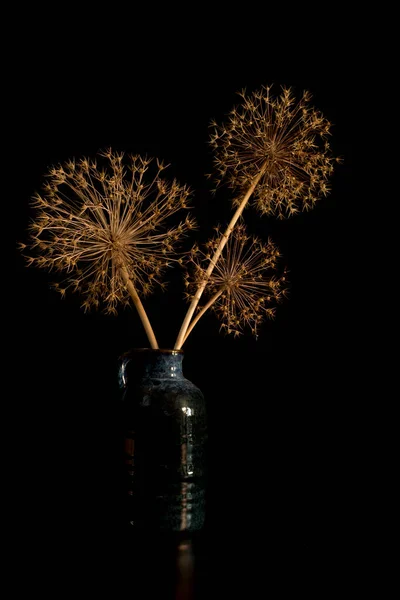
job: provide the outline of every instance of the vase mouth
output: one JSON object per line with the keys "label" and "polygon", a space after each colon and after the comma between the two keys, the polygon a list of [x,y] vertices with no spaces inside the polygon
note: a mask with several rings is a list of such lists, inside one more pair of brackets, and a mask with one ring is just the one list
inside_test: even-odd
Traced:
{"label": "vase mouth", "polygon": [[177,349],[159,348],[155,349],[149,348],[133,348],[128,352],[147,353],[151,353],[168,354],[175,355],[182,354],[185,352],[181,349]]}

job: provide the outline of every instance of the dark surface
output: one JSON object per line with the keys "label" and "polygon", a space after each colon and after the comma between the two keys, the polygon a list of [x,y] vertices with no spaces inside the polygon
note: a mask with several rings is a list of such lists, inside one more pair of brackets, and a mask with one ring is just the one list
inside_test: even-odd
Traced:
{"label": "dark surface", "polygon": [[[265,62],[265,48],[261,54],[253,47],[239,57],[221,49],[191,56],[190,69],[182,59],[183,51],[159,46],[159,62],[136,56],[133,47],[124,56],[127,62],[116,60],[113,49],[98,56],[75,46],[65,51],[62,41],[52,40],[52,53],[46,44],[36,46],[21,70],[21,92],[29,99],[19,119],[19,161],[21,173],[15,195],[17,239],[23,241],[30,214],[29,197],[40,188],[47,166],[74,156],[90,155],[106,147],[158,156],[172,163],[170,175],[195,188],[194,207],[204,238],[231,213],[228,189],[213,198],[210,183],[204,176],[212,167],[207,126],[212,117],[220,121],[237,100],[235,92],[246,86],[250,91],[270,82],[310,90],[315,105],[334,123],[332,141],[333,152],[345,159],[332,178],[332,193],[311,212],[281,223],[248,213],[248,229],[262,237],[270,235],[281,249],[291,284],[290,298],[279,308],[276,320],[265,325],[257,342],[248,335],[236,341],[218,334],[219,324],[212,315],[206,316],[185,345],[184,374],[204,392],[209,416],[210,459],[206,528],[191,541],[146,535],[130,537],[120,524],[117,437],[118,390],[117,357],[130,348],[148,345],[134,311],[125,310],[116,318],[82,312],[75,296],[63,301],[49,288],[50,275],[25,267],[17,254],[16,305],[18,342],[16,380],[18,404],[14,423],[19,486],[16,523],[19,551],[31,588],[55,598],[53,580],[61,589],[91,597],[107,592],[111,598],[175,598],[244,597],[284,597],[288,591],[322,599],[328,590],[342,595],[344,582],[360,558],[356,549],[361,508],[356,495],[361,450],[357,442],[361,398],[353,364],[358,335],[357,253],[355,249],[356,216],[361,204],[352,188],[354,83],[337,57],[329,57],[326,71],[305,72],[302,63]],[[172,346],[186,309],[178,274],[165,294],[149,299],[146,305],[162,347]]]}

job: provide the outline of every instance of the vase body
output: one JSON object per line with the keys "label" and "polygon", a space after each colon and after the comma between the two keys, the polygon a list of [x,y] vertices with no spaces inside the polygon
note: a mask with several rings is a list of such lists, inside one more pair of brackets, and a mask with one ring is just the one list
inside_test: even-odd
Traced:
{"label": "vase body", "polygon": [[173,350],[134,349],[120,357],[119,379],[122,396],[122,415],[124,458],[124,519],[129,527],[173,531],[194,531],[202,528],[205,516],[206,451],[207,429],[205,401],[202,392],[182,374],[183,351]]}

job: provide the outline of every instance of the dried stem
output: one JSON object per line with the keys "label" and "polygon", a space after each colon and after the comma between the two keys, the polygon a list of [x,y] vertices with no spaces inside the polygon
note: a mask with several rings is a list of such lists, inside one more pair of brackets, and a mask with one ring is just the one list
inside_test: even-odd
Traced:
{"label": "dried stem", "polygon": [[223,293],[224,289],[221,287],[202,308],[196,316],[192,321],[187,330],[183,342],[184,343],[194,327],[197,323],[199,320],[221,295]]}
{"label": "dried stem", "polygon": [[144,328],[151,347],[153,349],[158,349],[158,344],[154,333],[151,325],[144,308],[139,296],[130,278],[127,270],[125,266],[121,266],[120,270],[122,278],[131,297],[133,301],[143,325]]}
{"label": "dried stem", "polygon": [[180,350],[187,336],[187,332],[192,318],[201,297],[206,286],[208,280],[224,248],[235,225],[242,213],[245,207],[267,167],[267,161],[265,161],[256,177],[253,180],[231,220],[225,232],[222,236],[221,241],[210,262],[203,281],[199,286],[187,312],[176,341],[174,348]]}

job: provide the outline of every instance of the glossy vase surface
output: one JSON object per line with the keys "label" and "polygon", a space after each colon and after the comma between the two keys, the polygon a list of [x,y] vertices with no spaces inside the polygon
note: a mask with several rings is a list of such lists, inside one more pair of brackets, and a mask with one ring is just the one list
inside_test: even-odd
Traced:
{"label": "glossy vase surface", "polygon": [[206,455],[207,429],[205,400],[200,389],[184,377],[182,369],[183,352],[179,350],[134,349],[124,354],[120,359],[119,378],[122,395],[122,421],[124,445],[124,517],[128,525],[139,528],[174,531],[194,531],[202,528],[205,516]]}

